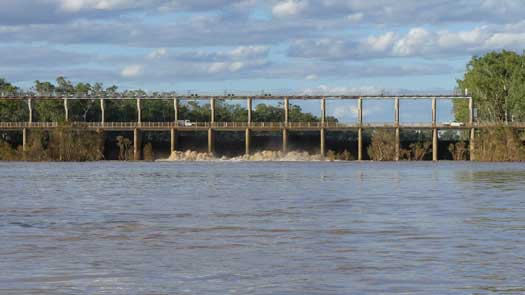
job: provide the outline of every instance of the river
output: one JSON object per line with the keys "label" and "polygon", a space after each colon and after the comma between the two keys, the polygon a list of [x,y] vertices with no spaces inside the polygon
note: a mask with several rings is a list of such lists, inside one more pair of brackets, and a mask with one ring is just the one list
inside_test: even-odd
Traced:
{"label": "river", "polygon": [[122,163],[118,162],[75,163],[0,163],[0,294],[340,294],[524,294],[525,288],[525,164],[438,163],[219,162]]}

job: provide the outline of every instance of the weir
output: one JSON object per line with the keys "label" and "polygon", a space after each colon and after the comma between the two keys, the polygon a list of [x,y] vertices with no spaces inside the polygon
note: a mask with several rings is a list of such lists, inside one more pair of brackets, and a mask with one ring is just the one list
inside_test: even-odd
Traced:
{"label": "weir", "polygon": [[[439,161],[439,131],[450,129],[465,130],[469,131],[471,161],[475,159],[474,150],[475,131],[485,128],[497,127],[496,124],[478,124],[474,122],[474,107],[472,97],[466,96],[423,95],[377,96],[322,95],[310,96],[263,96],[192,96],[118,97],[106,96],[102,97],[48,96],[1,96],[0,100],[26,100],[28,107],[28,122],[0,122],[0,130],[18,130],[22,132],[23,149],[27,151],[28,135],[31,129],[51,130],[64,126],[80,130],[99,131],[133,131],[134,160],[142,160],[142,149],[141,131],[170,131],[171,151],[177,150],[178,131],[191,132],[207,131],[208,153],[215,153],[215,131],[241,131],[245,133],[245,154],[249,155],[251,151],[251,132],[256,131],[277,131],[282,132],[282,150],[285,154],[289,148],[289,131],[315,131],[320,133],[319,151],[322,157],[326,154],[326,131],[357,131],[357,160],[364,160],[363,130],[390,129],[395,131],[395,160],[400,160],[400,131],[404,129],[421,130],[430,129],[432,133],[432,160]],[[441,99],[463,99],[468,100],[469,110],[468,122],[453,126],[437,122],[437,101]],[[432,121],[428,123],[410,123],[404,124],[400,122],[400,102],[402,100],[432,100]],[[363,123],[363,101],[368,99],[393,100],[394,104],[394,123]],[[174,122],[143,122],[141,100],[173,100]],[[33,115],[33,102],[40,100],[63,100],[65,123],[53,122],[34,122]],[[336,102],[339,100],[357,100],[357,123],[350,123],[328,122],[326,114],[327,100]],[[136,122],[107,122],[105,100],[136,100],[137,117]],[[85,100],[83,99],[100,100],[100,122],[72,122],[68,103],[72,100]],[[216,104],[217,100],[244,100],[246,104],[247,122],[216,122]],[[290,102],[292,100],[320,100],[320,122],[290,122]],[[253,122],[253,101],[258,99],[263,100],[281,100],[283,104],[283,117],[281,122]],[[210,117],[208,122],[193,122],[186,124],[180,116],[179,103],[186,100],[208,100],[210,107]],[[525,129],[525,123],[514,123],[510,128]]]}

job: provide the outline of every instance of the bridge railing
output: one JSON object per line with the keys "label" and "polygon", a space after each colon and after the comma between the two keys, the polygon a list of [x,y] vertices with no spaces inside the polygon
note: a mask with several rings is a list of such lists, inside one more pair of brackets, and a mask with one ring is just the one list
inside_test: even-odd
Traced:
{"label": "bridge railing", "polygon": [[322,122],[250,122],[184,122],[179,122],[71,122],[67,123],[59,122],[0,122],[0,128],[10,129],[25,128],[69,128],[112,129],[110,128],[120,129],[149,128],[153,129],[157,128],[162,129],[174,128],[187,129],[220,128],[228,129],[243,128],[287,128],[298,129],[303,128],[307,129],[324,128],[383,128],[455,128],[494,128],[498,127],[525,128],[525,122],[511,122],[504,124],[494,122],[476,123],[472,124],[458,123],[453,124],[447,123],[438,123],[434,125],[430,122],[413,122],[396,124],[392,122],[369,122],[361,124],[358,123]]}

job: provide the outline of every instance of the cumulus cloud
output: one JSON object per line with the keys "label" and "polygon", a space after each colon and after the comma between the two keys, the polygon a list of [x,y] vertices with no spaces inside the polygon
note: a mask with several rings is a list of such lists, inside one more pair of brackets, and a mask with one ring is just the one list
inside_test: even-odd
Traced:
{"label": "cumulus cloud", "polygon": [[272,11],[273,15],[277,17],[286,17],[299,15],[301,12],[305,11],[308,6],[308,2],[304,0],[286,0],[278,3],[274,6],[273,5]]}
{"label": "cumulus cloud", "polygon": [[167,49],[165,48],[158,48],[160,49],[155,49],[155,50],[148,54],[148,58],[151,59],[158,59],[164,57],[167,53]]}
{"label": "cumulus cloud", "polygon": [[123,68],[120,73],[122,77],[127,78],[131,78],[140,76],[142,74],[144,66],[142,65],[130,65]]}

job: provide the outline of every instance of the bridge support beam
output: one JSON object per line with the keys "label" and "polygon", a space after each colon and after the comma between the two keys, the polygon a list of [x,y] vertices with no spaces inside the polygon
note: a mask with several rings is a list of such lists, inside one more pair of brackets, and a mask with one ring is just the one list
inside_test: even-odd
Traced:
{"label": "bridge support beam", "polygon": [[475,130],[476,129],[472,128],[470,130],[469,150],[470,156],[470,161],[474,161],[476,160],[475,151]]}
{"label": "bridge support beam", "polygon": [[31,123],[33,122],[33,115],[32,100],[30,99],[27,100],[28,108],[28,122]]}
{"label": "bridge support beam", "polygon": [[282,141],[283,139],[282,147],[282,151],[284,154],[288,153],[288,131],[285,127],[282,131]]}
{"label": "bridge support beam", "polygon": [[134,139],[133,143],[134,153],[134,159],[135,161],[139,161],[143,158],[141,157],[142,153],[142,144],[141,131],[137,128],[135,128],[134,131]]}
{"label": "bridge support beam", "polygon": [[141,108],[141,99],[138,99],[136,100],[137,104],[137,121],[140,127],[141,121],[142,123]]}
{"label": "bridge support beam", "polygon": [[359,125],[358,132],[358,160],[361,161],[363,160],[363,132],[362,128],[363,122],[363,102],[362,97],[358,97],[358,127]]}
{"label": "bridge support beam", "polygon": [[434,161],[438,161],[438,130],[437,128],[433,128],[433,133],[432,150],[432,160]]}
{"label": "bridge support beam", "polygon": [[393,160],[398,161],[400,161],[400,129],[397,124],[397,126],[395,129],[395,156],[394,154],[395,159]]}
{"label": "bridge support beam", "polygon": [[30,131],[26,128],[23,128],[22,133],[22,144],[23,152],[27,152],[28,150],[28,143],[29,145],[28,138],[28,131]]}
{"label": "bridge support beam", "polygon": [[178,136],[177,131],[174,127],[173,129],[172,127],[171,132],[170,140],[171,144],[171,153],[175,152],[177,149],[177,142]]}
{"label": "bridge support beam", "polygon": [[105,104],[104,99],[100,99],[101,118],[101,122],[103,126],[105,122]]}
{"label": "bridge support beam", "polygon": [[252,98],[248,97],[247,100],[247,121],[249,127],[252,122]]}
{"label": "bridge support beam", "polygon": [[215,150],[215,137],[214,130],[211,128],[209,128],[208,131],[208,153],[210,154],[214,154]]}
{"label": "bridge support beam", "polygon": [[326,138],[325,129],[323,128],[321,128],[320,133],[320,154],[322,158],[324,158],[326,154],[326,149],[325,142]]}
{"label": "bridge support beam", "polygon": [[64,98],[64,102],[65,120],[67,123],[69,120],[69,115],[68,100],[67,98]]}
{"label": "bridge support beam", "polygon": [[324,96],[321,100],[321,126],[324,127],[326,122],[326,99]]}
{"label": "bridge support beam", "polygon": [[245,131],[245,155],[248,156],[251,154],[251,131],[248,127]]}
{"label": "bridge support beam", "polygon": [[362,128],[359,128],[358,131],[358,160],[361,161],[363,160],[363,132]]}
{"label": "bridge support beam", "polygon": [[394,101],[395,117],[395,161],[399,161],[400,159],[400,130],[399,126],[400,120],[400,104],[399,97],[395,97]]}
{"label": "bridge support beam", "polygon": [[475,128],[473,128],[474,118],[474,113],[473,98],[469,96],[469,125],[471,126],[470,133],[469,148],[469,152],[470,156],[469,157],[471,161],[475,161],[476,160],[475,153]]}
{"label": "bridge support beam", "polygon": [[215,122],[215,99],[211,98],[210,101],[210,122],[213,123]]}
{"label": "bridge support beam", "polygon": [[437,102],[436,97],[432,98],[432,121],[433,131],[432,152],[432,157],[433,161],[438,161],[438,130],[436,126],[437,126]]}
{"label": "bridge support beam", "polygon": [[286,126],[289,122],[289,99],[290,98],[286,97],[284,99],[284,122]]}

